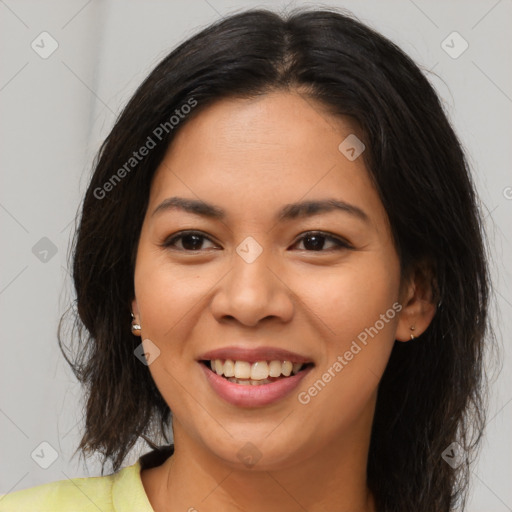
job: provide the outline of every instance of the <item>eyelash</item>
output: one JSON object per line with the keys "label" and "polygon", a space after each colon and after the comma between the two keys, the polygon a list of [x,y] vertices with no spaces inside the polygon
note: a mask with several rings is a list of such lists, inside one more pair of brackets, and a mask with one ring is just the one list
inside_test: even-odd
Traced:
{"label": "eyelash", "polygon": [[[294,242],[294,245],[306,238],[314,236],[318,236],[335,243],[337,247],[325,250],[317,250],[319,251],[302,249],[303,251],[310,252],[316,252],[320,253],[340,250],[350,250],[354,248],[346,241],[338,237],[333,236],[328,233],[320,231],[309,231],[302,234],[302,236]],[[198,231],[182,231],[166,239],[161,245],[162,247],[183,252],[196,253],[203,249],[192,250],[180,249],[172,246],[178,240],[188,235],[195,235],[214,243],[209,237]]]}

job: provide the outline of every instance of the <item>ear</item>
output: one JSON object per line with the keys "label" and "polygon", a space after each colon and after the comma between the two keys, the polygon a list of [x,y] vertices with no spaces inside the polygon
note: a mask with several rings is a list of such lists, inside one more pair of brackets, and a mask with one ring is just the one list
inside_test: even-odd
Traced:
{"label": "ear", "polygon": [[397,326],[395,338],[397,341],[406,342],[419,337],[429,326],[436,312],[436,302],[434,290],[433,291],[434,283],[432,268],[426,265],[418,265],[410,274],[402,286],[400,303],[402,304],[402,308]]}
{"label": "ear", "polygon": [[138,324],[139,322],[139,311],[136,299],[135,298],[132,300],[131,307],[132,313],[134,316]]}

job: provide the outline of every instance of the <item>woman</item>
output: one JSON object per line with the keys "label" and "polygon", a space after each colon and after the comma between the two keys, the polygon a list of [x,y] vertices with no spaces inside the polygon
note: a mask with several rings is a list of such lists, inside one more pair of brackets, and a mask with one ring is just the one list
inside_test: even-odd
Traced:
{"label": "woman", "polygon": [[[391,511],[442,512],[464,505],[470,463],[483,428],[482,357],[487,325],[489,282],[477,199],[463,152],[432,87],[414,63],[391,42],[349,16],[331,10],[300,11],[284,16],[258,9],[224,18],[179,46],[157,66],[133,96],[101,148],[83,206],[73,259],[81,351],[69,362],[88,391],[86,427],[79,449],[86,454],[98,452],[112,464],[114,475],[50,483],[2,497],[0,510],[66,510],[181,511]],[[145,438],[154,450],[120,471],[122,462],[139,437]],[[173,445],[166,435],[172,421]]]}

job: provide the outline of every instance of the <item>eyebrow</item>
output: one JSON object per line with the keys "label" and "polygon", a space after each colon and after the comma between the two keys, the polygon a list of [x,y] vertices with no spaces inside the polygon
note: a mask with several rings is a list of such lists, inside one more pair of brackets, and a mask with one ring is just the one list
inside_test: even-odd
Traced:
{"label": "eyebrow", "polygon": [[[327,199],[305,201],[287,204],[276,214],[276,221],[283,222],[289,220],[317,215],[318,214],[333,211],[341,211],[356,217],[365,222],[369,222],[369,217],[363,210],[356,206],[340,200],[331,198]],[[171,210],[179,210],[217,220],[223,220],[226,216],[226,212],[218,206],[199,200],[189,198],[175,197],[170,197],[161,202],[153,211],[152,216],[158,213]]]}

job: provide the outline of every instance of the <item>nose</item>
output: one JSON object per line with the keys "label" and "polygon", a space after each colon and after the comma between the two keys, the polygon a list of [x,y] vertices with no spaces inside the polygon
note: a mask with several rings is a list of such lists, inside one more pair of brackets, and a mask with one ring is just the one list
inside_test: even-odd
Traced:
{"label": "nose", "polygon": [[273,318],[277,322],[288,323],[293,316],[294,308],[293,294],[290,284],[285,282],[283,272],[279,272],[279,264],[275,262],[270,250],[266,249],[254,261],[246,260],[235,252],[233,256],[231,268],[220,282],[219,287],[210,304],[212,313],[219,322],[224,322],[228,320],[237,321],[247,327],[257,326],[262,320]]}

